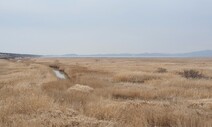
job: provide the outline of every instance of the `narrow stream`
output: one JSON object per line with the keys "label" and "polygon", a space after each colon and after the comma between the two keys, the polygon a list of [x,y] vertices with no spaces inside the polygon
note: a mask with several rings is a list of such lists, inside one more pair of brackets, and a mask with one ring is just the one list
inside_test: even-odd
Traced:
{"label": "narrow stream", "polygon": [[66,77],[64,73],[58,70],[54,69],[53,71],[58,79],[66,79]]}

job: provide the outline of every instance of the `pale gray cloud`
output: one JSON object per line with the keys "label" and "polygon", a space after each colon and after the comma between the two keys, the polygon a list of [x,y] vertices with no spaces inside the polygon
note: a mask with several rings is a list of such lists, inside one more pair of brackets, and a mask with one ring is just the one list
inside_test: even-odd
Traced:
{"label": "pale gray cloud", "polygon": [[0,51],[26,53],[51,54],[77,53],[81,54],[104,53],[116,53],[127,52],[131,53],[150,52],[184,52],[196,50],[209,49],[212,45],[212,15],[211,0],[147,0],[65,0],[61,1],[55,0],[0,0]]}

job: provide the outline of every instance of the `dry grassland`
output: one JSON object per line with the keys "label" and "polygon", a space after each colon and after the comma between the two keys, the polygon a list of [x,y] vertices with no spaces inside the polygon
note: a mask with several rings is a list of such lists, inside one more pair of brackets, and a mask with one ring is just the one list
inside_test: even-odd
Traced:
{"label": "dry grassland", "polygon": [[[53,58],[51,59],[43,58],[29,60],[15,61],[0,60],[0,126],[5,127],[98,127],[212,127],[212,59],[160,59],[140,58],[136,59],[116,58]],[[54,74],[51,67],[55,67],[66,73],[69,78],[65,80],[59,80]]]}

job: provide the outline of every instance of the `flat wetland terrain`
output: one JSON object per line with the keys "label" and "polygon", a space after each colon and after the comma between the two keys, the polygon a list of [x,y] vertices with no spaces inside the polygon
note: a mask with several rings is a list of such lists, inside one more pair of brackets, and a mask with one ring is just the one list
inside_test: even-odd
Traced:
{"label": "flat wetland terrain", "polygon": [[[202,59],[180,58],[32,58],[34,59],[12,60],[6,60],[0,59],[0,127],[212,127],[212,59],[206,58]],[[56,69],[64,74],[66,78],[62,79],[58,78],[53,69]]]}

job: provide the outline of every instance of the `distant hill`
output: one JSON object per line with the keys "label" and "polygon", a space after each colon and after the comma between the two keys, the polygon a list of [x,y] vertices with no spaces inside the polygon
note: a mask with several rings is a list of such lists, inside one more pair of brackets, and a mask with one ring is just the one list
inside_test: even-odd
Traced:
{"label": "distant hill", "polygon": [[11,59],[22,58],[26,58],[37,57],[41,57],[38,55],[24,54],[8,53],[4,53],[0,52],[0,59]]}
{"label": "distant hill", "polygon": [[212,50],[205,50],[201,51],[191,52],[190,53],[178,54],[185,57],[212,57]]}
{"label": "distant hill", "polygon": [[148,53],[132,54],[127,53],[119,54],[99,54],[83,55],[71,54],[67,54],[59,56],[56,57],[212,57],[212,50],[202,50],[204,51],[200,51],[185,53],[177,53],[173,54],[163,53]]}
{"label": "distant hill", "polygon": [[71,57],[69,56],[75,57],[79,55],[75,54],[65,54],[62,56],[68,56]]}

